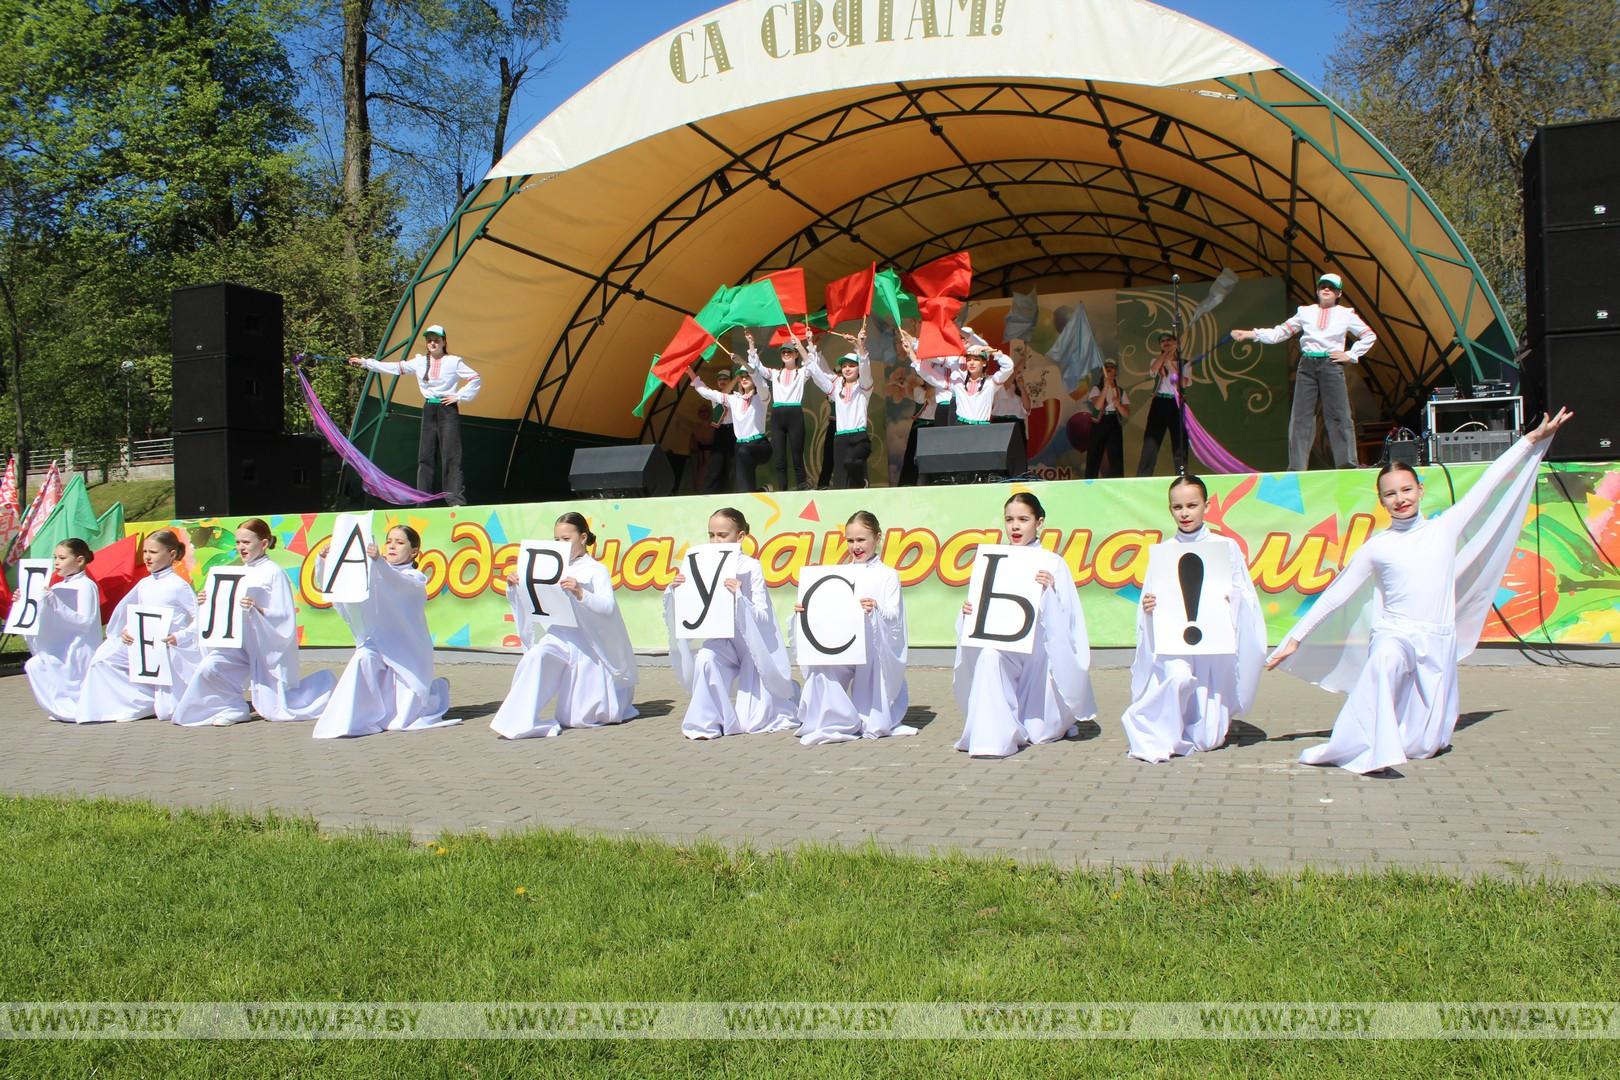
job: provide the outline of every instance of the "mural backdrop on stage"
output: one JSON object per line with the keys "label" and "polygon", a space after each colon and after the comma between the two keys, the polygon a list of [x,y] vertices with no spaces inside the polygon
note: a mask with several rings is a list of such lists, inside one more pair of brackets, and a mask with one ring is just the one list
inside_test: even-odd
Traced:
{"label": "mural backdrop on stage", "polygon": [[[1133,646],[1135,613],[1150,548],[1171,530],[1164,478],[1119,480],[607,501],[376,512],[376,526],[402,519],[422,532],[431,600],[426,610],[435,641],[442,647],[518,648],[501,579],[524,539],[550,539],[555,518],[568,509],[585,513],[599,538],[595,555],[609,566],[634,644],[645,651],[666,648],[661,591],[686,545],[704,542],[708,514],[729,501],[745,513],[754,531],[748,546],[763,562],[779,619],[790,616],[798,569],[838,561],[842,554],[841,525],[855,509],[872,509],[885,527],[884,561],[898,569],[906,594],[910,641],[915,646],[951,646],[976,544],[1001,542],[1001,506],[1014,489],[1034,490],[1048,510],[1044,543],[1065,556],[1079,585],[1093,645]],[[1487,640],[1510,640],[1510,630],[1535,643],[1620,642],[1620,465],[1544,465],[1520,543],[1497,597],[1508,626],[1492,615]],[[1309,606],[1354,550],[1389,519],[1375,502],[1373,470],[1214,476],[1209,524],[1244,549],[1275,642]],[[299,599],[302,641],[316,645],[349,645],[352,639],[335,613],[320,606],[313,592],[315,555],[329,542],[334,514],[268,517],[281,542],[269,555],[286,569]],[[234,560],[231,519],[182,523],[189,547],[180,570],[198,583],[209,567]],[[1438,467],[1422,470],[1430,514],[1450,505],[1447,478]],[[1485,466],[1454,466],[1449,473],[1460,494],[1474,482]],[[148,522],[128,527],[133,534],[160,527]]]}

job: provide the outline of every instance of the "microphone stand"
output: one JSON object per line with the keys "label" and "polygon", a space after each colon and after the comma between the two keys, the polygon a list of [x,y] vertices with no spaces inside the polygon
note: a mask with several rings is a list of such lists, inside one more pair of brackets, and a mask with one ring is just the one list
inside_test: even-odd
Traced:
{"label": "microphone stand", "polygon": [[1172,331],[1176,344],[1176,374],[1177,400],[1180,422],[1181,463],[1177,475],[1186,475],[1190,461],[1187,416],[1185,370],[1185,357],[1182,338],[1181,316],[1179,302],[1179,274],[1173,273],[1171,277],[1172,291]]}

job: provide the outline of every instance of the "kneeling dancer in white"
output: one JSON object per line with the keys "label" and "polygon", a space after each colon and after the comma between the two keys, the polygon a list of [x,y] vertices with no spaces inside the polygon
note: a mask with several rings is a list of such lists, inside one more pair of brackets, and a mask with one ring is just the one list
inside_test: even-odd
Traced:
{"label": "kneeling dancer in white", "polygon": [[199,668],[175,708],[174,723],[181,726],[228,726],[251,719],[243,689],[250,691],[252,707],[267,721],[312,721],[322,714],[337,679],[330,671],[316,672],[301,678],[296,606],[287,574],[266,553],[275,546],[275,536],[263,518],[245,520],[235,533],[236,549],[246,571],[241,587],[242,644],[240,648],[205,648]]}
{"label": "kneeling dancer in white", "polygon": [[1150,762],[1164,762],[1175,756],[1216,749],[1226,742],[1232,718],[1251,709],[1267,646],[1265,622],[1242,549],[1228,537],[1213,534],[1203,521],[1208,505],[1206,484],[1197,476],[1185,475],[1174,480],[1169,490],[1170,511],[1177,525],[1174,542],[1182,544],[1213,542],[1228,546],[1231,571],[1227,591],[1237,651],[1218,655],[1161,655],[1155,641],[1152,614],[1160,599],[1152,593],[1143,593],[1137,620],[1137,648],[1132,667],[1132,703],[1121,717],[1131,757]]}
{"label": "kneeling dancer in white", "polygon": [[[510,691],[490,724],[495,733],[510,739],[556,736],[565,728],[587,728],[619,723],[639,715],[632,702],[638,674],[635,655],[612,588],[609,570],[589,553],[596,540],[584,516],[572,511],[556,519],[553,538],[570,545],[570,560],[558,585],[566,594],[577,626],[545,626],[532,616],[518,572],[507,573],[507,593],[516,626],[529,647],[515,670]],[[540,720],[540,712],[555,699],[555,719]]]}
{"label": "kneeling dancer in white", "polygon": [[62,579],[49,587],[41,599],[38,632],[27,641],[32,654],[23,666],[32,692],[52,719],[71,723],[76,719],[83,680],[101,639],[100,596],[96,583],[84,572],[94,555],[84,540],[75,537],[62,541],[54,550],[53,569]]}
{"label": "kneeling dancer in white", "polygon": [[448,680],[434,677],[434,646],[426,618],[426,577],[415,565],[422,544],[416,530],[401,524],[388,530],[383,550],[367,545],[370,594],[363,602],[334,604],[356,639],[356,649],[313,730],[313,738],[334,738],[369,735],[386,731],[413,731],[458,724],[460,720],[444,718],[450,702]]}
{"label": "kneeling dancer in white", "polygon": [[[669,635],[671,663],[691,698],[681,726],[682,735],[695,740],[712,739],[723,735],[760,734],[790,729],[797,724],[796,707],[798,688],[791,678],[791,664],[780,636],[759,562],[738,552],[735,575],[721,582],[735,606],[735,635],[730,638],[704,640],[694,653],[690,640],[676,636],[674,590],[688,579],[679,571],[665,593],[665,614]],[[727,506],[711,516],[707,525],[710,544],[741,544],[748,533],[748,524],[741,511]],[[715,603],[727,601],[725,596],[716,596]]]}
{"label": "kneeling dancer in white", "polygon": [[[185,551],[182,541],[170,529],[147,535],[142,546],[143,561],[150,575],[140,580],[117,606],[108,621],[105,640],[97,650],[86,673],[76,716],[78,722],[125,722],[152,716],[166,721],[172,718],[176,703],[200,661],[196,626],[197,602],[190,585],[175,572],[172,564]],[[128,609],[131,605],[165,607],[171,610],[170,632],[167,639],[171,685],[155,686],[131,681],[128,646],[135,641],[127,629]]]}
{"label": "kneeling dancer in white", "polygon": [[1475,649],[1520,533],[1542,459],[1554,433],[1573,415],[1562,408],[1497,459],[1462,498],[1435,518],[1425,519],[1419,509],[1424,486],[1410,466],[1394,461],[1379,471],[1378,498],[1391,519],[1390,528],[1368,539],[1266,662],[1268,669],[1283,664],[1291,672],[1330,691],[1348,694],[1327,743],[1307,749],[1299,759],[1305,764],[1336,765],[1363,775],[1434,755],[1449,746],[1459,714],[1457,663]]}
{"label": "kneeling dancer in white", "polygon": [[[1008,544],[1028,548],[1024,557],[1038,562],[1036,580],[1042,587],[1042,599],[1034,631],[1034,648],[1028,655],[962,643],[957,647],[953,678],[956,699],[966,715],[964,730],[955,747],[974,756],[1008,757],[1030,743],[1047,743],[1078,735],[1078,723],[1095,718],[1097,708],[1089,676],[1089,645],[1082,607],[1067,563],[1059,556],[1039,546],[1045,511],[1034,494],[1019,492],[1004,505],[1004,523]],[[964,602],[961,619],[972,616],[973,601]]]}
{"label": "kneeling dancer in white", "polygon": [[917,734],[917,729],[902,723],[909,701],[906,679],[907,627],[898,573],[880,560],[882,529],[875,515],[863,510],[852,515],[844,528],[847,552],[846,561],[856,572],[856,593],[864,613],[865,663],[858,665],[806,667],[798,711],[800,744],[809,745]]}

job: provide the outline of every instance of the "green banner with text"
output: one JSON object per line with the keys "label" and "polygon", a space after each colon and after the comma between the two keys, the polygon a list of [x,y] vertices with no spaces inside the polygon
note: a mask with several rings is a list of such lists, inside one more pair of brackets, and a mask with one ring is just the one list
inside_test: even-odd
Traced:
{"label": "green banner with text", "polygon": [[[885,528],[883,558],[902,576],[911,644],[920,647],[950,647],[976,544],[1001,542],[1001,505],[1014,490],[1032,490],[1046,507],[1044,545],[1063,554],[1079,587],[1093,646],[1134,646],[1135,613],[1150,548],[1174,528],[1167,510],[1167,477],[1136,479],[878,489],[376,511],[376,527],[402,520],[422,533],[431,600],[426,610],[436,644],[449,648],[516,648],[503,577],[524,539],[550,539],[556,516],[571,509],[586,515],[599,539],[594,554],[610,568],[632,641],[643,652],[667,648],[660,595],[686,545],[705,541],[708,513],[727,504],[742,510],[752,526],[748,549],[763,562],[778,618],[786,622],[799,569],[841,560],[841,526],[854,510],[872,510]],[[1533,505],[1497,599],[1507,627],[1493,614],[1485,638],[1568,644],[1620,641],[1620,465],[1543,465]],[[1209,524],[1245,549],[1274,643],[1311,604],[1357,547],[1388,520],[1375,501],[1373,470],[1212,477]],[[298,598],[304,644],[348,646],[349,632],[314,590],[314,560],[330,539],[332,513],[267,517],[280,542],[270,556],[288,572]],[[181,571],[195,581],[211,566],[234,561],[233,519],[173,523],[188,542]],[[1452,502],[1447,475],[1435,467],[1423,469],[1425,514],[1439,511]],[[1483,472],[1484,466],[1452,466],[1449,479],[1460,496]],[[146,533],[166,523],[130,524],[130,533]]]}

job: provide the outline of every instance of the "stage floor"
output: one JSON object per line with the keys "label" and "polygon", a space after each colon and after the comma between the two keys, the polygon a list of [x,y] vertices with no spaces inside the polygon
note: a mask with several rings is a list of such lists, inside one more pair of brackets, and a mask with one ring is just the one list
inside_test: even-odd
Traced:
{"label": "stage floor", "polygon": [[807,842],[880,845],[906,851],[940,850],[1098,866],[1185,863],[1281,869],[1423,867],[1457,875],[1620,878],[1620,768],[1606,752],[1619,728],[1620,669],[1470,667],[1461,674],[1465,714],[1451,753],[1403,767],[1399,778],[1373,779],[1296,764],[1299,751],[1326,735],[1341,699],[1287,676],[1266,676],[1256,713],[1237,729],[1238,746],[1154,767],[1127,759],[1117,717],[1128,699],[1128,671],[1110,668],[1093,674],[1098,698],[1108,711],[1077,740],[1031,749],[1005,761],[971,759],[951,749],[961,725],[944,668],[913,668],[910,677],[917,737],[806,748],[786,734],[690,743],[677,733],[686,698],[666,666],[644,666],[638,699],[644,717],[623,726],[513,743],[495,739],[486,725],[509,686],[509,664],[458,663],[441,653],[460,728],[316,743],[305,725],[253,723],[226,729],[185,730],[153,720],[82,728],[45,721],[21,675],[0,679],[0,718],[9,752],[0,763],[0,792],[149,799],[160,804],[308,814],[327,827],[405,830],[426,838],[445,830],[506,831],[542,827],[776,848]]}

